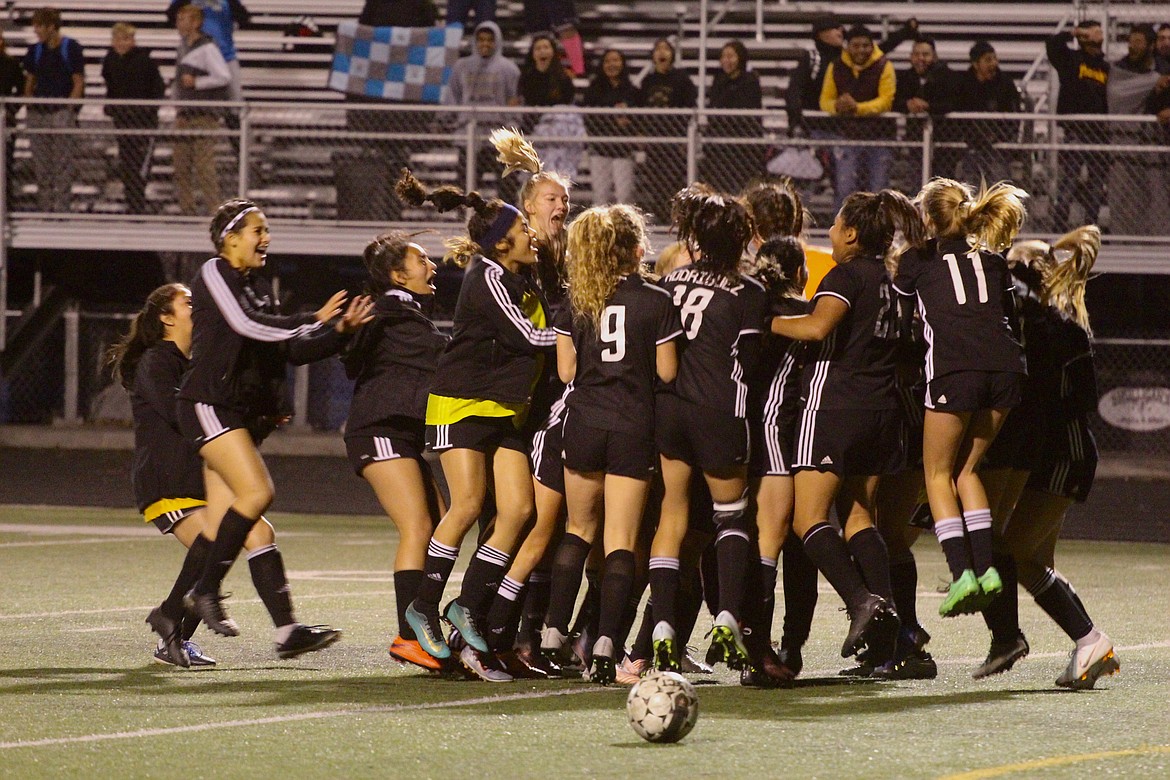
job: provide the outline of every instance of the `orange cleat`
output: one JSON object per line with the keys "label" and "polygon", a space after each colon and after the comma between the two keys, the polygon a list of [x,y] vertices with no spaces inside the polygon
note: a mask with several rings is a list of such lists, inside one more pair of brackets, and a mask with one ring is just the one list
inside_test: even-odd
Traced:
{"label": "orange cleat", "polygon": [[389,655],[400,663],[409,663],[431,671],[441,671],[441,662],[422,649],[417,640],[407,640],[398,635],[393,641],[388,650]]}

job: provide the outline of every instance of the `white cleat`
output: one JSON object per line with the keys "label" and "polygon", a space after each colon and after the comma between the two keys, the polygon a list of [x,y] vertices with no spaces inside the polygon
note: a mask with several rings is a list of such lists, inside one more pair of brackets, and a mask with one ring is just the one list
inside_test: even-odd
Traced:
{"label": "white cleat", "polygon": [[486,661],[480,653],[469,645],[460,652],[460,661],[465,668],[483,681],[496,683],[511,682],[514,678],[506,672],[494,667],[493,660]]}
{"label": "white cleat", "polygon": [[1092,689],[1099,678],[1117,673],[1120,667],[1111,639],[1102,632],[1093,644],[1082,648],[1075,648],[1071,654],[1069,665],[1055,682],[1057,686],[1078,690]]}

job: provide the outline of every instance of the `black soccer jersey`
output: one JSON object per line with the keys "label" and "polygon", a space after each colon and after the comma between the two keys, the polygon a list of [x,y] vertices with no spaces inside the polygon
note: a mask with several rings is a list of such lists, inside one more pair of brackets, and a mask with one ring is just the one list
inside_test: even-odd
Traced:
{"label": "black soccer jersey", "polygon": [[626,277],[619,283],[602,314],[600,333],[595,332],[593,325],[575,320],[567,306],[559,312],[556,329],[559,334],[571,336],[577,353],[576,375],[566,401],[569,413],[578,414],[589,427],[651,438],[654,430],[654,391],[656,379],[656,347],[682,335],[682,327],[668,292],[638,275]]}
{"label": "black soccer jersey", "polygon": [[758,281],[744,275],[734,280],[688,265],[664,277],[661,284],[670,294],[679,312],[687,342],[681,356],[675,390],[680,397],[695,404],[740,418],[747,416],[747,378],[755,369],[759,349],[744,350],[745,346],[756,347],[763,328],[767,303],[765,290]]}
{"label": "black soccer jersey", "polygon": [[955,371],[993,371],[1025,373],[1023,350],[1011,327],[1014,310],[1013,294],[1014,286],[1003,257],[999,254],[971,249],[964,240],[945,240],[918,252],[908,251],[900,261],[895,287],[903,295],[916,296],[928,346],[925,364],[927,382]]}
{"label": "black soccer jersey", "polygon": [[810,344],[803,372],[803,395],[806,410],[835,409],[881,410],[898,408],[895,390],[895,373],[898,329],[896,297],[881,258],[859,256],[831,269],[821,283],[813,299],[813,309],[821,297],[831,296],[848,304],[849,311],[833,331],[818,345]]}
{"label": "black soccer jersey", "polygon": [[[777,425],[781,409],[794,410],[798,409],[801,390],[799,365],[804,347],[803,343],[772,334],[765,334],[761,346],[759,364],[753,378],[749,383],[749,406],[751,419],[766,425]],[[792,317],[806,315],[810,309],[809,302],[802,299],[784,297],[773,301],[770,306],[770,315],[774,317]]]}

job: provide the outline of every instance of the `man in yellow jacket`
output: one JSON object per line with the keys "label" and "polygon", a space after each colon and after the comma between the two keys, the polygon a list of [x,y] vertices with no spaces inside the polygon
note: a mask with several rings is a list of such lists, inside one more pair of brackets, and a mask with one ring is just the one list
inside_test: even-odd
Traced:
{"label": "man in yellow jacket", "polygon": [[[846,33],[846,45],[841,58],[828,66],[820,98],[820,108],[837,118],[837,133],[840,138],[868,141],[893,139],[897,130],[893,119],[878,119],[880,115],[891,112],[896,89],[896,78],[894,68],[874,42],[873,34],[864,26],[856,25]],[[835,208],[839,207],[848,195],[860,189],[875,191],[888,187],[893,148],[886,146],[840,146],[833,146],[835,166]],[[864,173],[864,188],[859,179]]]}

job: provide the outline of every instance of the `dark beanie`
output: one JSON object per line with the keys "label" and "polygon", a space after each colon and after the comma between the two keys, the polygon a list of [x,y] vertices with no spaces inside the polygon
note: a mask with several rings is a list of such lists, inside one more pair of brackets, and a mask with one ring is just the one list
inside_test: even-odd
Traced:
{"label": "dark beanie", "polygon": [[860,37],[868,38],[872,41],[874,38],[872,31],[862,24],[855,24],[846,31],[845,36],[846,41],[848,41]]}
{"label": "dark beanie", "polygon": [[842,27],[842,25],[835,15],[831,14],[823,14],[814,18],[812,22],[812,34],[815,38],[820,32],[827,30]]}
{"label": "dark beanie", "polygon": [[995,51],[991,44],[984,40],[979,40],[974,43],[969,52],[969,60],[974,63],[988,53],[992,53]]}

